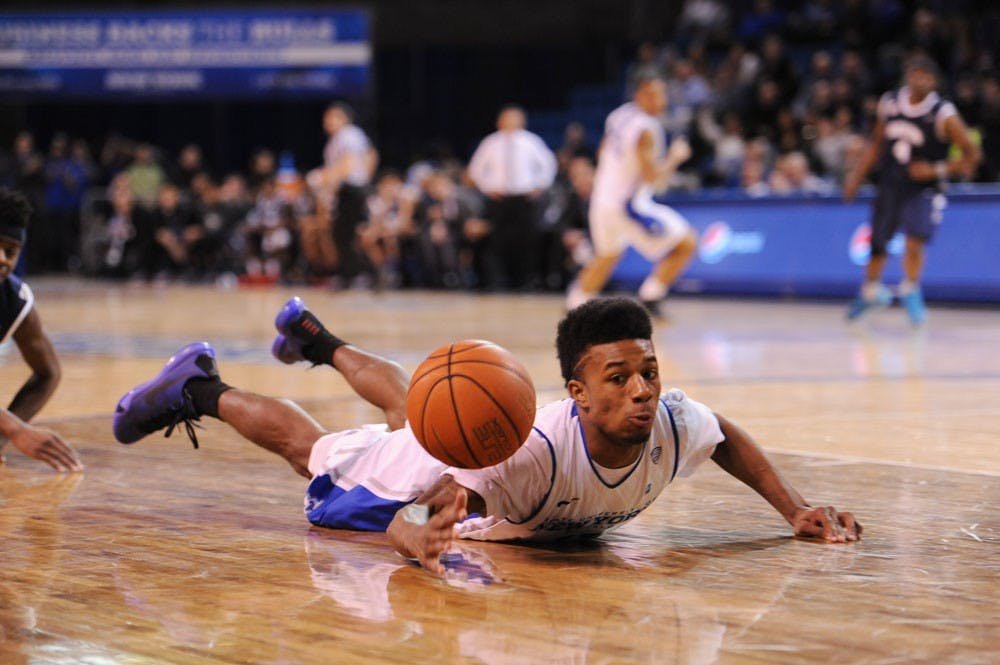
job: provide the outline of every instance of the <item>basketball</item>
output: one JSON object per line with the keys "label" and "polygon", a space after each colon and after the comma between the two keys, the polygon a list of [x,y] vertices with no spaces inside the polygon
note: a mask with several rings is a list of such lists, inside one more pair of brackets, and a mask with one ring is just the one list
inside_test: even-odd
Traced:
{"label": "basketball", "polygon": [[463,340],[436,349],[417,368],[411,380],[407,397],[407,418],[417,439],[430,455],[451,466],[472,469],[495,465],[509,458],[529,435],[535,416],[536,396],[532,380],[523,365],[506,349],[489,341],[479,340]]}

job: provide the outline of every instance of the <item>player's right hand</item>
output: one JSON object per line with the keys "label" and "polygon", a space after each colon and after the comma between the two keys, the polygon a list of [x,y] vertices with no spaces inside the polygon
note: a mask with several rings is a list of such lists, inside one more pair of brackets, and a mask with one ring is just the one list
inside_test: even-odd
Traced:
{"label": "player's right hand", "polygon": [[671,142],[667,152],[667,157],[674,163],[678,165],[687,161],[692,156],[692,150],[687,140],[683,138],[676,138]]}
{"label": "player's right hand", "polygon": [[13,446],[29,457],[45,462],[60,472],[83,471],[83,465],[75,451],[54,432],[29,425],[25,425],[10,435],[10,441]]}
{"label": "player's right hand", "polygon": [[387,530],[387,536],[397,551],[404,556],[415,559],[427,570],[437,576],[444,575],[445,569],[440,560],[441,555],[448,551],[454,536],[454,525],[467,517],[468,494],[465,489],[457,486],[456,491],[439,492],[421,504],[431,515],[424,521],[416,521],[408,517],[407,510],[408,506],[397,512]]}
{"label": "player's right hand", "polygon": [[796,536],[818,538],[828,542],[845,542],[856,541],[860,539],[862,530],[861,524],[855,520],[851,513],[844,511],[838,511],[832,506],[826,507],[803,507],[797,510],[791,521]]}

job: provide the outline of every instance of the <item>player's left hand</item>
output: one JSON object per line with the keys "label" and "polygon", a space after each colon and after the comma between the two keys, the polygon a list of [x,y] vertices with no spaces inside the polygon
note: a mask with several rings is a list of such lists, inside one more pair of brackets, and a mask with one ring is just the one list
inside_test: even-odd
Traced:
{"label": "player's left hand", "polygon": [[791,522],[796,536],[820,538],[828,542],[846,542],[859,540],[862,532],[862,527],[849,512],[839,512],[832,506],[825,507],[800,507],[793,516]]}

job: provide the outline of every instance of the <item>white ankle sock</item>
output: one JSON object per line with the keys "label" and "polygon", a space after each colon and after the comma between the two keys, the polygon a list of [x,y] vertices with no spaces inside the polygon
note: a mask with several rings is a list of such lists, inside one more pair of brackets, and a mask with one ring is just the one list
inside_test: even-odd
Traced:
{"label": "white ankle sock", "polygon": [[653,275],[649,275],[641,285],[638,291],[638,297],[644,301],[658,301],[665,297],[668,291],[668,286]]}
{"label": "white ankle sock", "polygon": [[864,283],[861,289],[861,295],[864,300],[869,301],[874,301],[877,297],[882,287],[881,283],[877,281],[870,281]]}

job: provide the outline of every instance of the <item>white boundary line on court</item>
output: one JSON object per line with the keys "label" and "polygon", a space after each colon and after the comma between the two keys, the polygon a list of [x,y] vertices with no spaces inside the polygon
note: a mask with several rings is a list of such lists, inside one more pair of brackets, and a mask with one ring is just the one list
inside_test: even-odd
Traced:
{"label": "white boundary line on court", "polygon": [[976,475],[980,475],[1000,478],[1000,471],[962,469],[946,466],[940,466],[921,463],[856,456],[798,450],[791,450],[775,448],[766,448],[767,453],[786,454],[794,456],[817,458],[845,463],[868,463],[935,471],[943,471]]}

